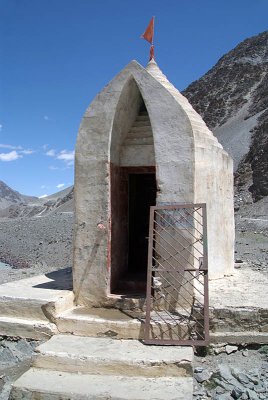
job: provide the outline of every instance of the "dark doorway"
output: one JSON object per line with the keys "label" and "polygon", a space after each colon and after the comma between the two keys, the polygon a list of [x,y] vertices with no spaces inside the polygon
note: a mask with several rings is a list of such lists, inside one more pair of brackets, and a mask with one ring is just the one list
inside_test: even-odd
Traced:
{"label": "dark doorway", "polygon": [[150,210],[150,206],[155,205],[156,193],[156,189],[155,174],[129,174],[129,241],[128,264],[128,269],[129,273],[133,273],[141,276],[145,281],[147,268],[148,248],[149,217]]}
{"label": "dark doorway", "polygon": [[[127,195],[125,199],[127,203],[126,208],[121,204],[121,212],[127,208],[127,229],[125,232],[127,235],[126,245],[124,250],[126,255],[125,259],[126,263],[125,267],[122,271],[121,276],[118,276],[116,285],[114,287],[113,293],[128,295],[144,295],[146,291],[147,263],[148,255],[148,244],[149,222],[150,206],[156,205],[156,178],[154,172],[150,172],[129,171],[125,170],[126,179],[124,180],[128,186]],[[122,229],[123,224],[120,224]]]}

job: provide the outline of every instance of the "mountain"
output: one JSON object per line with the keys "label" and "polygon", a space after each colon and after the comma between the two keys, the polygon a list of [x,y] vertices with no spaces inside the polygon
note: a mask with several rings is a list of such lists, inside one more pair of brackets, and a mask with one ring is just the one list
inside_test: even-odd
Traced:
{"label": "mountain", "polygon": [[23,195],[12,189],[2,181],[0,181],[0,217],[14,218],[19,217],[31,217],[35,216],[40,217],[57,212],[64,213],[68,212],[69,213],[73,211],[73,186],[67,188],[54,194],[41,199],[36,197]]}
{"label": "mountain", "polygon": [[18,204],[28,204],[35,201],[39,201],[37,197],[23,195],[16,191],[10,188],[7,184],[2,181],[0,181],[0,210],[6,208],[11,205]]}
{"label": "mountain", "polygon": [[215,66],[202,77],[188,86],[183,92],[195,109],[203,118],[225,149],[234,159],[236,197],[244,204],[252,202],[259,202],[262,198],[267,200],[268,192],[268,69],[268,30],[242,42],[218,61]]}

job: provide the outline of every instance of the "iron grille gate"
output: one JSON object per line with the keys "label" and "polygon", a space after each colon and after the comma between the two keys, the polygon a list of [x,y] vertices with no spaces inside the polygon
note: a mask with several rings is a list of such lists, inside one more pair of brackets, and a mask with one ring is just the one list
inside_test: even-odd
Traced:
{"label": "iron grille gate", "polygon": [[177,205],[151,206],[150,215],[147,289],[145,335],[144,343],[148,344],[187,345],[208,345],[209,326],[208,303],[208,279],[206,204],[175,204]]}

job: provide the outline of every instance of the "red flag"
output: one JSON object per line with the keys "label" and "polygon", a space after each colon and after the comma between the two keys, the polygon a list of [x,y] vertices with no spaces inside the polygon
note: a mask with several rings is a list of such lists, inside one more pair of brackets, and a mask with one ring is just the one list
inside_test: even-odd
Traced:
{"label": "red flag", "polygon": [[154,17],[152,17],[146,30],[145,31],[141,36],[141,38],[145,39],[147,41],[152,44],[153,44],[154,30]]}

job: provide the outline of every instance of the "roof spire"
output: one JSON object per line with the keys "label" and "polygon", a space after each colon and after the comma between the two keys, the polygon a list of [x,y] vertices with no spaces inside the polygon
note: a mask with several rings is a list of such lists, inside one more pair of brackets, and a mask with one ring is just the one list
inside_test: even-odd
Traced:
{"label": "roof spire", "polygon": [[141,38],[145,39],[147,41],[151,44],[150,51],[150,56],[149,61],[154,60],[155,56],[154,55],[154,41],[153,43],[154,35],[154,23],[155,17],[153,16],[150,21],[148,26],[145,31],[141,36]]}

